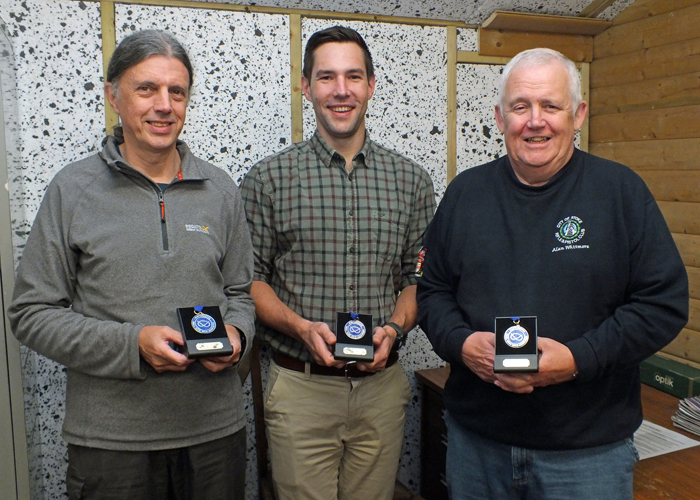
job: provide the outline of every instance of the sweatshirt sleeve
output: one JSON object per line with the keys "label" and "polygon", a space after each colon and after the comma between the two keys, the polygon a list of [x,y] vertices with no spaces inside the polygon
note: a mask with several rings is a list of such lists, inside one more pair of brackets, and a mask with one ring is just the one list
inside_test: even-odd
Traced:
{"label": "sweatshirt sleeve", "polygon": [[436,353],[444,360],[451,363],[463,364],[461,353],[464,342],[473,331],[466,322],[456,299],[456,292],[459,281],[459,274],[448,265],[449,232],[450,196],[453,190],[448,189],[426,233],[423,243],[424,260],[422,267],[422,275],[418,280],[417,294],[418,312],[418,323],[429,339]]}
{"label": "sweatshirt sleeve", "polygon": [[221,265],[228,307],[224,318],[224,322],[237,328],[246,338],[246,346],[241,358],[252,348],[255,331],[255,307],[253,299],[250,293],[253,274],[253,251],[242,199],[238,188],[234,186],[230,213],[228,219],[232,226],[229,232],[229,239],[226,252]]}
{"label": "sweatshirt sleeve", "polygon": [[141,368],[138,344],[139,333],[143,325],[105,321],[85,316],[73,310],[72,305],[75,293],[78,258],[77,250],[71,248],[69,239],[72,211],[79,196],[70,189],[64,192],[55,178],[47,191],[32,227],[16,276],[13,300],[8,312],[14,336],[21,342],[41,354],[64,365],[72,370],[99,377],[125,379],[141,379],[146,377]]}
{"label": "sweatshirt sleeve", "polygon": [[621,369],[627,369],[636,365],[672,341],[688,321],[689,301],[688,280],[686,271],[676,246],[658,206],[644,185],[645,198],[639,216],[629,218],[628,229],[631,236],[631,249],[628,286],[624,303],[596,328],[587,332],[581,337],[566,344],[573,354],[579,372],[578,382],[586,382]]}

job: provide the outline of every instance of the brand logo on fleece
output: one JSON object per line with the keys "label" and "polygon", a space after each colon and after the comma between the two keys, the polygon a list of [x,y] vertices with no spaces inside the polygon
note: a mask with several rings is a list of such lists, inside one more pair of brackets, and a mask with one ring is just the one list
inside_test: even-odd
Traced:
{"label": "brand logo on fleece", "polygon": [[200,232],[205,234],[209,234],[209,226],[205,226],[194,224],[186,224],[185,227],[186,227],[186,231],[195,232]]}
{"label": "brand logo on fleece", "polygon": [[576,216],[570,216],[563,219],[557,224],[556,229],[555,236],[558,241],[565,245],[562,247],[554,247],[551,252],[556,252],[564,250],[583,249],[588,249],[590,245],[581,245],[577,244],[585,235],[586,231],[582,226],[583,222],[582,219]]}

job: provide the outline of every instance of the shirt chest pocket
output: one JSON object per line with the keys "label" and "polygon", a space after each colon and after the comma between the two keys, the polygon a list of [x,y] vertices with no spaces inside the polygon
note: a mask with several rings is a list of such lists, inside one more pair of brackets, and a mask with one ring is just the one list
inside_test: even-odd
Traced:
{"label": "shirt chest pocket", "polygon": [[372,246],[375,254],[379,259],[390,260],[400,259],[405,241],[408,221],[408,216],[404,213],[400,211],[380,210],[372,210],[371,215],[371,230]]}

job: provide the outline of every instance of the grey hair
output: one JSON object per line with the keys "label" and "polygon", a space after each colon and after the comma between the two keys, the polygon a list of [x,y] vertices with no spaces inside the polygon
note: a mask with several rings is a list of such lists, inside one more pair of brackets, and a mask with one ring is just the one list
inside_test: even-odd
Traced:
{"label": "grey hair", "polygon": [[126,71],[152,56],[163,56],[178,59],[186,68],[189,75],[188,98],[193,84],[193,68],[186,50],[174,36],[168,32],[156,30],[144,30],[133,33],[122,40],[116,48],[109,62],[106,79],[112,86],[112,93],[118,97],[120,79]]}
{"label": "grey hair", "polygon": [[572,107],[572,113],[574,116],[579,105],[582,101],[581,85],[577,69],[574,63],[560,52],[551,49],[543,48],[536,48],[521,52],[511,59],[504,68],[499,82],[498,97],[501,117],[503,117],[505,90],[508,79],[515,68],[522,67],[526,67],[530,68],[542,66],[554,61],[563,65],[567,72],[569,83],[569,91]]}

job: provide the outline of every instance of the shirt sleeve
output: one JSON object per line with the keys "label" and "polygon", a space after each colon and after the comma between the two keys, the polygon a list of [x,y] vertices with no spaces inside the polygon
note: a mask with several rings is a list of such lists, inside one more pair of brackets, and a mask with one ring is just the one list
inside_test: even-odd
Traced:
{"label": "shirt sleeve", "polygon": [[429,175],[422,169],[420,169],[421,174],[414,204],[414,209],[411,214],[408,224],[408,233],[402,256],[401,288],[417,284],[417,280],[415,272],[417,262],[426,232],[435,213],[436,205],[434,190],[432,181]]}
{"label": "shirt sleeve", "polygon": [[[663,217],[650,192],[644,187],[646,195],[640,217],[631,217],[627,226],[632,239],[628,286],[624,303],[596,328],[587,332],[582,337],[566,343],[574,357],[579,373],[577,379],[579,383],[589,381],[618,370],[633,367],[672,341],[688,321],[689,302],[688,279],[684,265]],[[626,206],[635,206],[632,202]]]}
{"label": "shirt sleeve", "polygon": [[87,317],[73,310],[72,305],[75,294],[78,252],[71,248],[69,239],[72,211],[77,197],[73,191],[64,193],[54,178],[47,191],[31,230],[16,276],[13,301],[8,312],[13,332],[17,339],[40,354],[58,362],[73,370],[97,377],[124,379],[142,379],[147,375],[142,371],[138,343],[139,333],[143,325],[107,321]]}
{"label": "shirt sleeve", "polygon": [[247,174],[241,186],[241,191],[252,242],[254,261],[254,270],[253,279],[267,283],[272,272],[277,245],[274,224],[274,214],[271,193],[271,182],[264,182],[259,166],[255,166]]}

